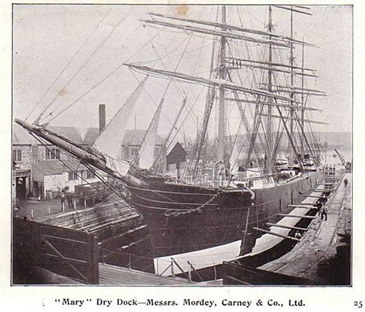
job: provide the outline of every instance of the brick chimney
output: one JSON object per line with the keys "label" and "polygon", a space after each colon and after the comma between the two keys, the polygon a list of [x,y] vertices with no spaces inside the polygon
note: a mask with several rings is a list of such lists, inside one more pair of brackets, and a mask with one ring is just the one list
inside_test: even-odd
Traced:
{"label": "brick chimney", "polygon": [[106,125],[106,105],[104,104],[100,104],[99,107],[99,133],[101,133],[104,129]]}

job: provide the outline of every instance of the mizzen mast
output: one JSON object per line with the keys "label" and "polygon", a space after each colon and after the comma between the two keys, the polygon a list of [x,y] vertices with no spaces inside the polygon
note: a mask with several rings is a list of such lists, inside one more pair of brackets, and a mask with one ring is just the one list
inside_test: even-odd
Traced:
{"label": "mizzen mast", "polygon": [[[290,136],[293,137],[294,135],[294,94],[293,90],[290,94],[291,101],[290,118]],[[290,58],[289,60],[291,68],[290,79],[290,85],[292,89],[294,86],[294,67],[293,69],[294,63],[294,56],[293,51],[294,47],[292,43],[290,45]],[[293,7],[291,7],[290,14],[290,37],[293,38]],[[289,159],[289,160],[292,164],[297,155],[293,155],[294,152],[292,148]]]}

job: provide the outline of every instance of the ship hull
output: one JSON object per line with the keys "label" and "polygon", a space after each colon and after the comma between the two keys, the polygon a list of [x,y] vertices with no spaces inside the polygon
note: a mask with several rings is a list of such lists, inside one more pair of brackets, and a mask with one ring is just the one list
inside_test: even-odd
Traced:
{"label": "ship hull", "polygon": [[226,244],[238,240],[242,240],[241,248],[238,252],[242,255],[251,251],[257,237],[261,235],[254,227],[266,228],[266,222],[277,222],[280,218],[277,213],[288,213],[292,208],[288,209],[288,204],[299,203],[305,196],[320,180],[322,176],[322,171],[307,173],[289,182],[271,187],[253,190],[255,196],[246,190],[233,189],[222,191],[213,188],[209,188],[163,182],[155,182],[149,183],[148,187],[133,186],[129,185],[130,199],[131,204],[143,215],[150,229],[155,257],[159,257],[189,252]]}

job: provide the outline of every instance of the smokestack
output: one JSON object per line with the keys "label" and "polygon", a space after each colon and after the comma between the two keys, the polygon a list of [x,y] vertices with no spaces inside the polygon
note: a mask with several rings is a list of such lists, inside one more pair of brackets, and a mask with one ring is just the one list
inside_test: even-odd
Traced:
{"label": "smokestack", "polygon": [[104,104],[100,104],[99,107],[99,133],[100,133],[105,129],[106,123],[106,105]]}

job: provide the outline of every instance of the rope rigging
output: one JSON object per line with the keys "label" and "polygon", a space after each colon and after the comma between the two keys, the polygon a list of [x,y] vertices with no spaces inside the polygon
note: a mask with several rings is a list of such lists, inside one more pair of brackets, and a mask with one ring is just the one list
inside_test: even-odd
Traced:
{"label": "rope rigging", "polygon": [[[45,92],[43,95],[28,115],[25,120],[26,121],[42,101],[51,89],[55,84],[56,82],[61,76],[72,62],[86,44],[106,17],[110,12],[112,9],[111,7],[105,14],[85,40],[80,46],[78,49],[73,55],[69,61],[55,79]],[[35,123],[38,123],[44,113],[49,107],[52,104],[49,104],[41,113],[36,120]]]}
{"label": "rope rigging", "polygon": [[[121,17],[118,21],[107,34],[103,39],[92,52],[90,56],[87,58],[85,60],[75,73],[70,77],[60,90],[66,90],[67,88],[74,80],[78,75],[89,63],[105,44],[108,40],[114,33],[120,25],[128,15],[131,11],[132,7],[127,14]],[[41,117],[50,106],[58,99],[59,99],[59,91],[52,99],[46,108],[37,119],[37,123],[41,121]],[[53,115],[53,112],[51,112],[44,118],[46,118]],[[49,122],[56,118],[54,117],[53,117]],[[65,103],[64,102],[59,105],[61,106]],[[98,28],[96,26],[95,30]],[[63,109],[62,114],[64,111]],[[92,33],[90,36],[91,37]],[[60,114],[56,115],[57,116]]]}

